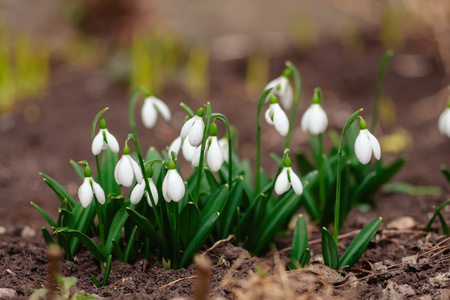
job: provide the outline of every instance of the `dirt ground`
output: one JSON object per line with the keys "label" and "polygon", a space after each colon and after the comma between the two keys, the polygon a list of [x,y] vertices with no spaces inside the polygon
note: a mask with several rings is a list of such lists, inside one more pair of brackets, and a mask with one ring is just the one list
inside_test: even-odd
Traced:
{"label": "dirt ground", "polygon": [[[427,185],[439,186],[442,190],[442,196],[413,196],[380,192],[376,196],[376,208],[368,212],[355,211],[350,214],[343,232],[351,233],[349,237],[340,239],[340,252],[350,242],[353,231],[359,229],[375,217],[382,216],[383,221],[379,232],[363,256],[367,262],[348,274],[338,274],[321,265],[319,244],[312,241],[312,262],[308,271],[286,272],[281,266],[289,259],[289,238],[281,238],[277,243],[279,251],[262,258],[252,257],[238,245],[225,242],[205,254],[213,262],[210,291],[216,297],[249,299],[264,286],[274,286],[270,292],[303,294],[325,299],[332,297],[356,299],[450,299],[450,242],[442,233],[436,221],[431,234],[424,236],[422,231],[431,214],[433,205],[438,205],[448,198],[449,187],[439,170],[441,164],[450,164],[450,157],[445,149],[450,146],[450,140],[438,133],[437,120],[448,99],[448,79],[432,44],[423,40],[409,40],[405,49],[395,55],[387,69],[383,94],[391,98],[395,106],[396,118],[392,124],[385,123],[375,133],[379,137],[405,129],[410,139],[402,153],[408,156],[408,163],[395,179],[422,186]],[[124,86],[112,85],[99,70],[74,69],[66,65],[58,65],[53,69],[51,89],[47,95],[38,99],[29,99],[16,111],[12,129],[1,133],[0,155],[0,224],[6,232],[0,235],[0,288],[15,289],[17,299],[26,299],[34,289],[45,286],[47,278],[46,268],[47,251],[39,230],[46,222],[28,203],[35,202],[54,217],[60,202],[37,174],[41,171],[55,178],[75,194],[80,183],[68,160],[90,160],[90,124],[96,113],[105,107],[111,108],[105,115],[109,130],[122,142],[128,133],[125,114],[129,92]],[[367,39],[364,51],[347,51],[336,42],[323,43],[308,52],[294,49],[270,62],[273,78],[282,71],[285,60],[291,60],[302,73],[304,86],[299,116],[303,113],[316,86],[323,88],[325,109],[328,113],[331,127],[340,130],[347,117],[358,108],[364,107],[363,116],[369,120],[371,110],[378,60],[385,51],[376,39]],[[96,288],[90,278],[91,274],[100,275],[100,268],[86,251],[82,251],[74,260],[62,262],[62,275],[78,277],[78,282],[74,291],[85,291],[103,298],[128,299],[170,299],[177,296],[190,297],[197,272],[195,266],[176,271],[163,269],[160,264],[141,260],[126,264],[114,260],[108,287]],[[245,61],[238,60],[230,62],[212,62],[210,67],[211,101],[213,111],[224,113],[239,130],[240,155],[253,158],[255,151],[256,101],[245,94]],[[177,84],[168,85],[160,97],[172,108],[173,118],[170,122],[159,122],[156,130],[146,131],[139,126],[143,147],[165,148],[177,136],[184,118],[178,103],[183,101],[195,109],[203,104],[206,99],[192,99]],[[280,138],[264,124],[262,142],[265,154],[279,151]],[[297,126],[293,140],[294,150],[306,146],[308,137]],[[422,68],[422,74],[406,78],[404,69],[411,65],[411,56]],[[414,219],[411,225],[391,223],[404,215]],[[262,164],[270,168],[272,161],[268,158]],[[387,160],[399,154],[384,154]],[[286,299],[286,294],[278,294],[279,299]],[[277,298],[266,293],[266,299]],[[275,275],[264,277],[264,272]]]}

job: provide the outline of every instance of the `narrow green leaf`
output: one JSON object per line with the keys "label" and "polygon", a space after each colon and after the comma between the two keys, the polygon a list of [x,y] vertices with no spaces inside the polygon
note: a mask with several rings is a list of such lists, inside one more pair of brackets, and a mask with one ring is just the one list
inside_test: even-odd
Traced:
{"label": "narrow green leaf", "polygon": [[133,229],[126,245],[123,257],[123,262],[124,262],[128,263],[129,259],[135,244],[135,238],[138,228],[136,225]]}
{"label": "narrow green leaf", "polygon": [[208,199],[206,204],[201,213],[201,217],[202,219],[206,216],[214,212],[217,212],[222,213],[222,211],[227,201],[228,194],[229,190],[229,188],[228,184],[224,184],[226,185],[223,185],[213,193],[212,193]]}
{"label": "narrow green leaf", "polygon": [[297,264],[300,262],[300,259],[306,250],[308,245],[308,236],[307,227],[305,219],[303,215],[299,215],[296,224],[293,235],[291,252],[290,261],[290,268],[295,269]]}
{"label": "narrow green leaf", "polygon": [[311,192],[312,191],[304,191],[302,195],[302,196],[304,200],[304,206],[312,220],[315,221],[319,219],[321,215],[321,213],[320,209]]}
{"label": "narrow green leaf", "polygon": [[51,235],[48,230],[44,227],[42,227],[42,234],[45,241],[46,245],[49,245],[54,243]]}
{"label": "narrow green leaf", "polygon": [[123,205],[119,210],[114,217],[109,230],[107,239],[105,247],[105,255],[109,255],[111,254],[113,249],[112,240],[116,240],[116,241],[120,240],[120,238],[122,231],[124,225],[129,215],[127,212],[125,205]]}
{"label": "narrow green leaf", "polygon": [[61,200],[67,199],[70,203],[73,206],[71,207],[75,206],[76,202],[74,199],[66,189],[60,184],[55,180],[49,176],[43,173],[38,173],[44,178],[44,182],[46,182],[49,187],[55,192],[60,199]]}
{"label": "narrow green leaf", "polygon": [[211,192],[213,192],[217,190],[220,186],[217,180],[212,172],[208,168],[204,168],[204,170],[208,184],[209,184],[209,188]]}
{"label": "narrow green leaf", "polygon": [[352,241],[347,249],[341,257],[339,267],[342,268],[347,267],[351,267],[362,255],[365,251],[370,242],[375,235],[381,223],[382,218],[380,217],[375,219],[365,227],[361,231]]}
{"label": "narrow green leaf", "polygon": [[244,184],[243,180],[244,180],[242,176],[239,176],[237,180],[233,185],[230,194],[229,198],[223,211],[222,217],[219,219],[217,227],[219,230],[219,238],[223,239],[227,238],[229,234],[232,234],[232,227],[236,225],[236,221],[237,217],[236,215],[239,204],[240,205],[243,195]]}
{"label": "narrow green leaf", "polygon": [[304,267],[308,265],[310,260],[311,255],[310,250],[308,247],[303,253],[301,257],[300,258],[299,262],[301,267]]}
{"label": "narrow green leaf", "polygon": [[73,229],[65,228],[59,228],[55,229],[55,234],[62,232],[68,235],[74,236],[75,237],[82,241],[83,243],[94,258],[96,259],[101,263],[105,261],[106,260],[106,256],[104,254],[103,250],[91,239],[85,234],[79,231]]}
{"label": "narrow green leaf", "polygon": [[91,279],[92,279],[94,283],[97,288],[100,288],[100,283],[96,277],[94,276],[96,275],[91,275]]}
{"label": "narrow green leaf", "polygon": [[450,169],[448,168],[444,165],[443,164],[440,168],[440,169],[442,173],[446,179],[449,184],[450,182]]}
{"label": "narrow green leaf", "polygon": [[73,256],[70,247],[70,243],[69,238],[63,233],[61,233],[56,236],[57,243],[65,252],[65,256],[66,260],[72,260]]}
{"label": "narrow green leaf", "polygon": [[106,286],[108,282],[109,277],[111,272],[112,262],[112,255],[109,255],[107,258],[105,270],[104,275],[103,282],[103,286]]}
{"label": "narrow green leaf", "polygon": [[435,212],[432,217],[431,217],[424,230],[425,232],[429,232],[431,228],[432,224],[434,221],[436,217],[438,211],[439,211],[447,205],[450,204],[450,199],[448,199],[436,209],[434,206]]}
{"label": "narrow green leaf", "polygon": [[185,205],[179,216],[179,228],[180,234],[184,248],[188,248],[187,247],[197,231],[200,224],[201,218],[201,214],[196,204],[192,202],[190,202]]}
{"label": "narrow green leaf", "polygon": [[122,251],[120,247],[119,242],[115,241],[117,240],[112,240],[112,243],[114,252],[119,260],[125,263],[124,258]]}
{"label": "narrow green leaf", "polygon": [[84,168],[77,162],[73,160],[70,160],[70,163],[79,177],[82,179],[84,179]]}
{"label": "narrow green leaf", "polygon": [[324,261],[324,264],[331,268],[336,270],[338,268],[339,264],[339,257],[338,253],[337,246],[330,232],[324,227],[323,226],[321,235],[322,245],[322,253]]}
{"label": "narrow green leaf", "polygon": [[448,235],[449,235],[449,231],[446,223],[444,218],[441,213],[440,210],[436,210],[436,213],[439,219],[441,225],[442,231],[443,229],[443,234]]}
{"label": "narrow green leaf", "polygon": [[[79,201],[75,206],[72,213],[73,214],[75,223],[74,226],[76,230],[82,233],[88,233],[89,228],[93,225],[93,221],[96,214],[95,205],[92,204],[86,208],[83,207]],[[71,255],[74,256],[78,247],[79,242],[79,238],[72,238],[70,242]]]}
{"label": "narrow green leaf", "polygon": [[212,231],[219,217],[219,213],[215,212],[208,215],[203,218],[200,225],[199,229],[193,238],[191,242],[184,252],[181,259],[179,267],[182,268],[189,262],[190,262],[195,254],[200,248],[208,237]]}
{"label": "narrow green leaf", "polygon": [[34,202],[30,202],[33,207],[42,215],[51,227],[58,227],[57,225],[49,215],[41,208],[36,204]]}
{"label": "narrow green leaf", "polygon": [[96,174],[97,176],[101,175],[102,181],[102,188],[104,189],[105,195],[116,195],[120,193],[120,187],[115,180],[114,173],[115,167],[118,161],[118,154],[114,153],[108,148],[102,152],[102,157],[101,174]]}
{"label": "narrow green leaf", "polygon": [[295,153],[296,163],[297,161],[297,166],[300,171],[300,173],[305,174],[306,174],[314,170],[315,168],[306,155],[305,152],[301,151],[299,151]]}

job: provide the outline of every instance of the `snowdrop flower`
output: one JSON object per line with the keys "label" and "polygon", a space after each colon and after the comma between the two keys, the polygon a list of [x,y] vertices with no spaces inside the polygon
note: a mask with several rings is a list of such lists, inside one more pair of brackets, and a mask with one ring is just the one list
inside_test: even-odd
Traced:
{"label": "snowdrop flower", "polygon": [[218,142],[222,152],[223,160],[228,163],[229,157],[229,149],[228,140],[225,136],[218,141]]}
{"label": "snowdrop flower", "polygon": [[201,144],[202,143],[205,124],[204,125],[203,116],[204,112],[203,108],[200,108],[195,116],[189,119],[183,126],[180,135],[182,139],[184,139],[188,138],[190,145],[195,147]]}
{"label": "snowdrop flower", "polygon": [[126,145],[123,151],[123,155],[116,165],[114,173],[114,176],[117,183],[126,187],[130,187],[133,183],[133,179],[136,178],[138,184],[142,183],[143,179],[143,175],[141,170],[138,164],[131,158],[130,153],[130,148]]}
{"label": "snowdrop flower", "polygon": [[182,140],[181,136],[179,136],[173,141],[169,147],[168,151],[168,155],[170,158],[172,154],[170,153],[174,153],[177,157],[179,152],[180,151],[183,140]]}
{"label": "snowdrop flower", "polygon": [[[286,68],[281,76],[269,82],[264,89],[265,90],[272,88],[272,92],[277,96],[278,96],[281,104],[285,109],[290,109],[293,99],[293,91],[289,79],[291,73],[290,69]],[[269,95],[266,100],[267,102],[269,99]]]}
{"label": "snowdrop flower", "polygon": [[380,145],[378,141],[375,136],[370,133],[367,129],[367,125],[363,118],[360,117],[360,131],[355,141],[355,146],[354,150],[357,157],[360,162],[365,165],[369,162],[372,155],[378,160],[380,159],[381,155],[381,150]]}
{"label": "snowdrop flower", "polygon": [[213,122],[212,122],[209,129],[209,134],[210,136],[208,140],[207,147],[206,151],[207,163],[211,171],[215,172],[219,171],[222,165],[224,160],[222,152],[222,149],[219,144],[217,137],[217,125]]}
{"label": "snowdrop flower", "polygon": [[84,173],[85,177],[83,182],[78,190],[78,197],[83,207],[86,208],[89,206],[92,201],[93,196],[95,195],[97,199],[100,204],[105,204],[105,195],[103,190],[100,185],[93,180],[92,176],[92,172],[89,166],[86,166]]}
{"label": "snowdrop flower", "polygon": [[116,138],[107,130],[105,121],[102,117],[100,123],[100,130],[93,140],[91,148],[93,155],[99,155],[101,151],[110,148],[112,152],[117,153],[119,152],[119,145]]}
{"label": "snowdrop flower", "polygon": [[438,127],[441,134],[445,135],[448,137],[450,137],[450,99],[447,106],[447,107],[441,115],[440,115],[438,123]]}
{"label": "snowdrop flower", "polygon": [[193,147],[189,142],[188,138],[187,138],[182,141],[182,153],[187,162],[192,162],[193,156],[194,158],[195,151],[197,147]]}
{"label": "snowdrop flower", "polygon": [[[152,207],[153,205],[150,197],[148,192],[146,190],[145,182],[143,179],[142,183],[136,185],[132,191],[130,197],[130,203],[135,204],[139,203],[145,193],[149,206]],[[156,206],[158,203],[158,192],[156,186],[152,180],[153,170],[150,166],[146,171],[146,174],[153,199]]]}
{"label": "snowdrop flower", "polygon": [[287,155],[284,161],[284,168],[278,176],[275,183],[274,189],[277,194],[280,195],[286,192],[292,187],[294,191],[297,195],[301,195],[303,191],[303,186],[298,176],[294,172],[291,167],[291,160]]}
{"label": "snowdrop flower", "polygon": [[[194,153],[193,151],[191,162],[192,166],[197,167],[198,167],[200,163],[201,151],[201,145],[200,145],[196,147],[195,146]],[[204,155],[206,154],[205,152]]]}
{"label": "snowdrop flower", "polygon": [[171,119],[171,114],[169,109],[165,103],[159,99],[153,96],[148,96],[144,101],[141,112],[141,116],[143,123],[146,128],[153,128],[156,123],[158,111],[162,115],[165,120],[168,121]]}
{"label": "snowdrop flower", "polygon": [[184,197],[185,193],[185,188],[184,181],[178,173],[176,169],[176,165],[174,161],[170,160],[168,164],[168,170],[162,184],[162,192],[164,199],[168,202],[173,201],[178,202]]}
{"label": "snowdrop flower", "polygon": [[289,121],[285,113],[278,103],[275,95],[271,93],[270,100],[270,105],[266,112],[265,113],[265,118],[268,124],[273,125],[278,132],[283,136],[286,136],[289,130]]}
{"label": "snowdrop flower", "polygon": [[327,116],[320,103],[320,99],[318,95],[319,90],[316,89],[313,97],[311,106],[306,110],[302,118],[301,123],[301,127],[304,132],[308,132],[313,135],[323,134],[327,128],[328,122]]}

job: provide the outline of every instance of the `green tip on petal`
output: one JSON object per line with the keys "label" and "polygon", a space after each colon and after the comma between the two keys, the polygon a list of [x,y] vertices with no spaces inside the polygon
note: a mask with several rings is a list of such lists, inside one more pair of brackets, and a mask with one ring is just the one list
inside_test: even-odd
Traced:
{"label": "green tip on petal", "polygon": [[176,169],[176,163],[172,160],[170,160],[168,164],[167,165],[167,166],[169,170],[174,169]]}
{"label": "green tip on petal", "polygon": [[100,129],[106,129],[107,127],[106,122],[103,117],[102,117],[100,121]]}
{"label": "green tip on petal", "polygon": [[87,177],[92,177],[92,172],[90,167],[88,166],[86,166],[84,172],[84,176]]}
{"label": "green tip on petal", "polygon": [[287,68],[282,72],[282,76],[287,78],[289,79],[292,73],[291,69],[289,68]]}
{"label": "green tip on petal", "polygon": [[196,115],[200,117],[203,117],[204,113],[204,110],[205,109],[202,108],[198,109],[198,110]]}
{"label": "green tip on petal", "polygon": [[360,116],[360,121],[359,126],[361,131],[362,130],[367,129],[367,125],[365,120],[361,117]]}
{"label": "green tip on petal", "polygon": [[269,97],[270,104],[273,104],[278,103],[277,98],[273,93],[270,95],[270,99]]}
{"label": "green tip on petal", "polygon": [[287,155],[284,160],[284,167],[290,167],[291,165],[291,160]]}
{"label": "green tip on petal", "polygon": [[217,136],[217,126],[215,122],[212,122],[209,128],[209,135],[212,136]]}
{"label": "green tip on petal", "polygon": [[315,88],[314,90],[314,94],[312,100],[312,104],[320,104],[321,96],[321,89],[319,88]]}
{"label": "green tip on petal", "polygon": [[450,95],[449,98],[447,105],[447,108],[450,108]]}
{"label": "green tip on petal", "polygon": [[148,178],[152,178],[153,174],[153,169],[150,165],[146,170],[146,177]]}
{"label": "green tip on petal", "polygon": [[126,144],[123,150],[123,155],[129,155],[130,153],[130,149]]}

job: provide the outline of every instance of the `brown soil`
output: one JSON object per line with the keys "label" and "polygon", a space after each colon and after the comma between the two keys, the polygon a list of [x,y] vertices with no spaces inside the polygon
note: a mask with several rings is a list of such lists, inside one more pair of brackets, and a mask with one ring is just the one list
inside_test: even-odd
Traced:
{"label": "brown soil", "polygon": [[[424,236],[422,230],[429,218],[433,205],[438,205],[446,199],[449,188],[438,167],[444,163],[450,164],[448,154],[442,150],[450,145],[450,141],[437,132],[437,118],[447,102],[448,91],[441,92],[448,82],[435,51],[428,41],[409,41],[405,50],[395,56],[386,71],[384,94],[392,98],[398,115],[394,125],[385,125],[376,132],[378,136],[389,134],[399,127],[405,128],[411,135],[411,142],[405,151],[410,159],[396,179],[410,182],[415,185],[436,185],[442,188],[443,196],[412,196],[379,192],[376,197],[377,208],[365,213],[355,211],[350,214],[343,232],[350,232],[361,227],[377,216],[383,216],[382,228],[363,256],[370,263],[348,274],[337,274],[320,264],[320,244],[312,242],[313,259],[308,271],[284,273],[279,268],[289,258],[289,238],[281,238],[278,244],[279,253],[270,253],[264,258],[252,257],[244,250],[226,241],[206,254],[213,263],[210,289],[211,295],[229,298],[238,297],[253,297],[267,285],[281,299],[290,293],[297,292],[326,299],[332,296],[353,299],[401,299],[406,298],[447,299],[450,285],[450,244],[441,233],[436,221],[431,234]],[[106,106],[111,108],[105,115],[110,130],[122,141],[128,132],[125,119],[128,91],[122,87],[110,85],[99,71],[72,69],[66,66],[54,67],[52,75],[52,86],[47,96],[26,102],[16,111],[14,128],[3,133],[0,145],[0,184],[1,188],[0,223],[7,231],[0,236],[0,288],[11,288],[17,291],[17,299],[27,298],[34,289],[46,286],[47,251],[39,230],[47,224],[28,202],[34,201],[55,218],[59,202],[37,174],[42,171],[55,178],[75,194],[80,183],[68,163],[69,159],[82,160],[90,157],[90,123],[96,113]],[[315,86],[322,87],[331,126],[339,130],[347,117],[358,108],[364,107],[363,116],[368,119],[370,115],[377,64],[384,51],[377,41],[366,41],[365,51],[355,52],[344,51],[337,43],[323,43],[318,47],[309,51],[292,50],[284,56],[272,60],[272,78],[282,71],[285,59],[291,60],[301,71],[304,83],[302,113]],[[142,260],[126,264],[114,260],[108,287],[96,288],[90,278],[91,274],[101,275],[100,268],[86,251],[81,251],[73,261],[63,261],[62,272],[64,276],[74,276],[79,279],[74,292],[85,291],[105,298],[128,299],[168,299],[178,296],[191,297],[196,267],[176,271],[163,269],[161,264]],[[224,63],[211,63],[211,101],[214,112],[223,112],[240,131],[240,155],[253,158],[255,151],[254,134],[256,100],[246,97],[244,83],[244,60]],[[195,109],[203,104],[203,99],[191,99],[177,84],[168,86],[160,98],[167,100],[175,118],[169,123],[160,121],[156,130],[149,132],[139,128],[143,148],[151,146],[162,149],[176,137],[184,117],[178,106],[178,102],[185,102]],[[430,73],[417,78],[410,78],[399,76],[403,54],[416,54],[429,67]],[[263,136],[264,152],[281,152],[278,136],[268,129]],[[402,216],[411,216],[416,224],[403,229],[388,228],[392,221]],[[306,147],[307,137],[297,128],[294,134],[294,147]],[[40,116],[34,123],[27,122],[25,116],[30,109],[39,108]],[[349,237],[340,239],[340,252],[351,241]],[[272,162],[268,158],[263,165],[271,169]],[[265,299],[275,299],[267,294]]]}

